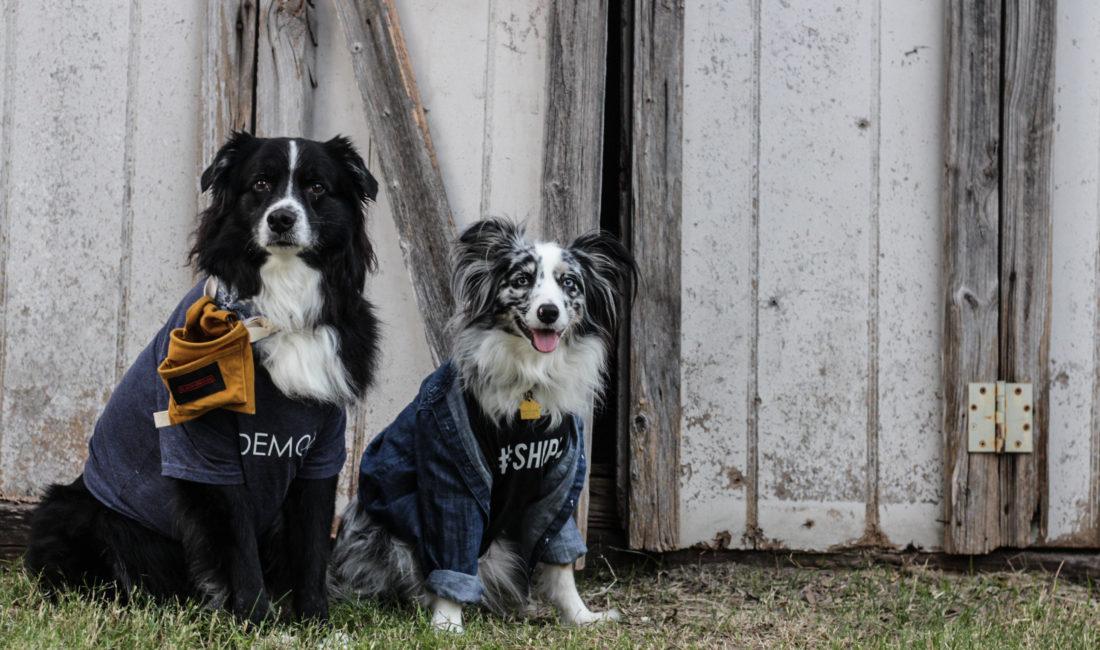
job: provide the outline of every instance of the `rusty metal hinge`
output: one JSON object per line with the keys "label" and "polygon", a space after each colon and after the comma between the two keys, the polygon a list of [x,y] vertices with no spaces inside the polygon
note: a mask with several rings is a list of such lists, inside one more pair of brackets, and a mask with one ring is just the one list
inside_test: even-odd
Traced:
{"label": "rusty metal hinge", "polygon": [[968,450],[973,453],[1031,453],[1033,449],[1032,439],[1033,425],[1033,396],[1032,385],[1028,383],[1010,383],[999,381],[994,383],[972,383],[968,385]]}

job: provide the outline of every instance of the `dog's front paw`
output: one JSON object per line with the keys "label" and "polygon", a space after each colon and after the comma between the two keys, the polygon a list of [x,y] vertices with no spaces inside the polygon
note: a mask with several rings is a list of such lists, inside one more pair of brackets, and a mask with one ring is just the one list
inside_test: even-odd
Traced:
{"label": "dog's front paw", "polygon": [[619,610],[613,609],[601,612],[592,612],[586,608],[563,621],[566,625],[577,626],[585,626],[605,622],[616,622],[621,621],[623,617]]}
{"label": "dog's front paw", "polygon": [[434,616],[431,624],[436,631],[460,635],[464,633],[464,626],[460,623],[458,623],[444,619],[437,620]]}
{"label": "dog's front paw", "polygon": [[263,625],[267,622],[274,619],[275,613],[266,596],[262,595],[254,598],[235,598],[230,610],[237,619],[258,627]]}
{"label": "dog's front paw", "polygon": [[295,608],[298,620],[304,622],[323,624],[327,624],[329,617],[328,604],[326,599],[323,596],[318,598],[302,598],[297,600]]}
{"label": "dog's front paw", "polygon": [[442,597],[436,597],[432,604],[432,613],[431,624],[435,630],[456,634],[464,634],[464,629],[462,619],[461,605]]}

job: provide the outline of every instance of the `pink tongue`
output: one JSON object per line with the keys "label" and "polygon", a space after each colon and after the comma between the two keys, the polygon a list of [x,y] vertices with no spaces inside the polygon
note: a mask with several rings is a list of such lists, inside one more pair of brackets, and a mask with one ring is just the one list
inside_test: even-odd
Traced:
{"label": "pink tongue", "polygon": [[560,334],[552,330],[546,330],[534,329],[532,331],[534,347],[540,352],[547,353],[554,351],[558,344],[560,338]]}

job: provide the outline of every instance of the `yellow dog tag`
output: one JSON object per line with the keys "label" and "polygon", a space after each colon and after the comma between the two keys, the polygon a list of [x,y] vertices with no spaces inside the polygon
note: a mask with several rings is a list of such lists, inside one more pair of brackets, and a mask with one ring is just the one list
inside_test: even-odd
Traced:
{"label": "yellow dog tag", "polygon": [[538,402],[534,400],[532,392],[528,391],[520,405],[520,416],[521,420],[538,420],[541,416],[541,406]]}

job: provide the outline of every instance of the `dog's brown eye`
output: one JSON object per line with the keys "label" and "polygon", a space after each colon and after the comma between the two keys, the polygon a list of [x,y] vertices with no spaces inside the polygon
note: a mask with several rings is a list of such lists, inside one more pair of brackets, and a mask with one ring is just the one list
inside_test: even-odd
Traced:
{"label": "dog's brown eye", "polygon": [[529,276],[525,275],[520,275],[513,279],[512,283],[514,288],[520,288],[528,286],[530,282]]}
{"label": "dog's brown eye", "polygon": [[313,183],[308,188],[309,192],[316,196],[320,196],[326,191],[324,186],[319,183]]}
{"label": "dog's brown eye", "polygon": [[261,179],[254,182],[253,186],[253,190],[260,193],[265,193],[270,192],[271,188],[270,184],[267,180]]}

